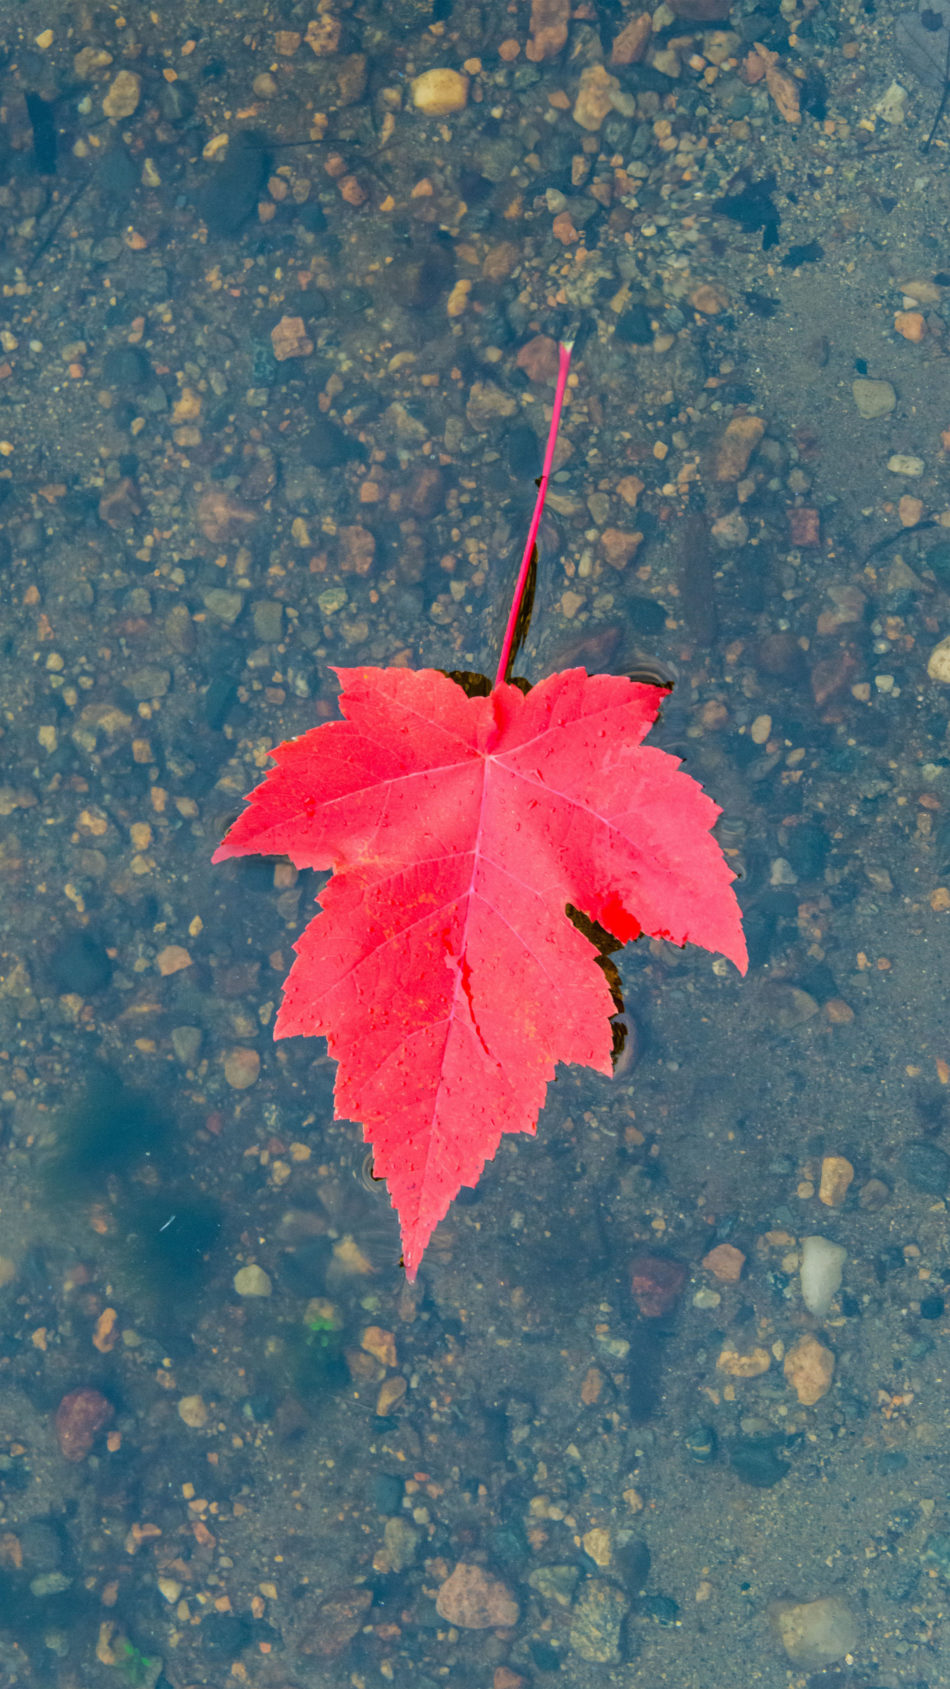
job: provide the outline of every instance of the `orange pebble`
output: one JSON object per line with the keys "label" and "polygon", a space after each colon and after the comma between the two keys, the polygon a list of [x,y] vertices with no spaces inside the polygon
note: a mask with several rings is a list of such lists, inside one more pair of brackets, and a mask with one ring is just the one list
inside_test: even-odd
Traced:
{"label": "orange pebble", "polygon": [[926,330],[926,322],[921,312],[911,311],[896,312],[894,319],[894,326],[897,332],[910,342],[920,342],[924,337]]}

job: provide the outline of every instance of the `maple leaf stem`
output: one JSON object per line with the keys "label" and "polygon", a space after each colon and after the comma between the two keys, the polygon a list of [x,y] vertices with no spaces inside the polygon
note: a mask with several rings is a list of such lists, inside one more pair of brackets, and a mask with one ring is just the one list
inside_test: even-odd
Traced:
{"label": "maple leaf stem", "polygon": [[538,531],[540,526],[554,455],[563,400],[568,378],[573,342],[562,342],[559,347],[559,366],[552,415],[536,501],[518,576],[501,652],[495,683],[498,687],[506,681],[511,658],[520,607],[528,579]]}

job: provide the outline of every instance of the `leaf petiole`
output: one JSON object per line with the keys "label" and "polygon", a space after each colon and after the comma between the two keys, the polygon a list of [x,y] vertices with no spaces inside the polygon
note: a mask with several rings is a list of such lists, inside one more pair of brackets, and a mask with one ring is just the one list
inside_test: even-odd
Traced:
{"label": "leaf petiole", "polygon": [[535,505],[517,580],[494,685],[500,686],[506,681],[511,658],[520,606],[528,579],[537,536],[541,521],[554,455],[564,394],[569,372],[573,342],[562,342],[559,346],[559,366],[552,415]]}

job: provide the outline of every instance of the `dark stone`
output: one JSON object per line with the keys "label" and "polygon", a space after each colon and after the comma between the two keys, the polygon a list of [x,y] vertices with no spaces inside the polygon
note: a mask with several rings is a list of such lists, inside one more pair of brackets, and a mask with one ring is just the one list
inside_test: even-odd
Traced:
{"label": "dark stone", "polygon": [[790,830],[784,854],[800,880],[815,880],[822,874],[830,849],[830,841],[824,829],[818,824],[807,821]]}
{"label": "dark stone", "polygon": [[920,1307],[921,1318],[930,1321],[940,1319],[943,1315],[945,1306],[943,1297],[937,1294],[933,1294],[922,1299]]}
{"label": "dark stone", "polygon": [[543,456],[537,436],[533,428],[523,422],[514,423],[508,430],[506,437],[506,452],[509,471],[515,479],[526,481],[532,480],[541,474]]}
{"label": "dark stone", "polygon": [[730,1464],[738,1477],[749,1486],[760,1488],[770,1488],[782,1481],[788,1474],[788,1463],[780,1457],[778,1450],[781,1446],[781,1440],[771,1437],[745,1439],[735,1444],[729,1451]]}
{"label": "dark stone", "polygon": [[372,1504],[376,1512],[385,1516],[396,1516],[401,1512],[402,1500],[404,1492],[403,1480],[395,1474],[379,1473],[373,1476],[371,1491]]}
{"label": "dark stone", "polygon": [[929,1195],[944,1196],[950,1188],[950,1156],[936,1145],[928,1142],[919,1141],[906,1146],[899,1157],[899,1170],[908,1183],[915,1189]]}
{"label": "dark stone", "polygon": [[110,348],[105,354],[102,365],[102,377],[105,384],[120,391],[137,391],[146,386],[151,379],[151,369],[147,355],[140,348],[129,345],[120,345]]}
{"label": "dark stone", "polygon": [[638,634],[645,636],[657,635],[665,626],[667,613],[664,605],[655,600],[637,595],[633,595],[626,600],[625,606],[631,622]]}
{"label": "dark stone", "polygon": [[623,343],[641,345],[651,344],[654,339],[648,309],[641,303],[631,305],[620,315],[615,328],[615,337]]}
{"label": "dark stone", "polygon": [[561,1667],[561,1659],[559,1654],[551,1645],[538,1641],[532,1641],[530,1645],[530,1651],[533,1663],[540,1672],[558,1672]]}
{"label": "dark stone", "polygon": [[680,1610],[679,1605],[674,1598],[661,1594],[656,1594],[644,1598],[639,1607],[639,1611],[642,1616],[649,1618],[665,1628],[673,1626],[677,1621]]}
{"label": "dark stone", "polygon": [[86,999],[107,988],[112,978],[112,964],[104,946],[87,932],[73,932],[60,942],[50,960],[50,975],[57,994],[75,994]]}
{"label": "dark stone", "polygon": [[684,1445],[692,1460],[699,1464],[710,1464],[716,1457],[718,1442],[715,1431],[711,1426],[703,1424],[691,1428],[684,1439]]}
{"label": "dark stone", "polygon": [[255,211],[270,172],[270,155],[262,136],[249,130],[238,133],[231,141],[224,162],[213,169],[196,196],[196,206],[212,237],[229,237],[237,234]]}
{"label": "dark stone", "polygon": [[313,417],[300,439],[299,448],[303,457],[314,466],[320,469],[327,469],[344,464],[351,455],[350,444],[342,429],[334,422],[320,415]]}
{"label": "dark stone", "polygon": [[643,1539],[633,1538],[618,1547],[614,1558],[617,1572],[629,1594],[638,1595],[646,1585],[650,1574],[651,1558],[649,1547]]}
{"label": "dark stone", "polygon": [[807,263],[817,263],[824,257],[824,249],[819,241],[816,240],[791,247],[781,261],[783,268],[793,269]]}

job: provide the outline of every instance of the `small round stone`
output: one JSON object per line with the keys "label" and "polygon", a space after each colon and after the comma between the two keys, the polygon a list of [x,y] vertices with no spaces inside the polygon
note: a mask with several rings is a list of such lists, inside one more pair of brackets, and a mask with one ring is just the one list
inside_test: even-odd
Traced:
{"label": "small round stone", "polygon": [[933,680],[943,684],[950,684],[950,635],[939,642],[932,651],[928,660],[927,669],[928,676]]}
{"label": "small round stone", "polygon": [[178,1403],[178,1415],[189,1428],[200,1429],[208,1423],[208,1410],[202,1395],[189,1395],[181,1398]]}
{"label": "small round stone", "polygon": [[244,1297],[269,1297],[272,1292],[272,1282],[265,1270],[256,1264],[251,1264],[239,1269],[234,1276],[233,1285],[238,1295]]}
{"label": "small round stone", "polygon": [[447,67],[436,67],[422,73],[414,79],[411,86],[413,105],[428,116],[440,116],[452,114],[466,108],[468,93],[468,77]]}
{"label": "small round stone", "polygon": [[232,1088],[239,1089],[249,1088],[256,1082],[260,1071],[260,1056],[254,1049],[247,1047],[235,1047],[226,1052],[224,1060],[224,1071],[227,1082]]}
{"label": "small round stone", "polygon": [[896,392],[891,383],[885,380],[866,378],[857,378],[852,383],[852,394],[859,415],[866,419],[874,419],[890,413],[895,407],[897,400]]}

